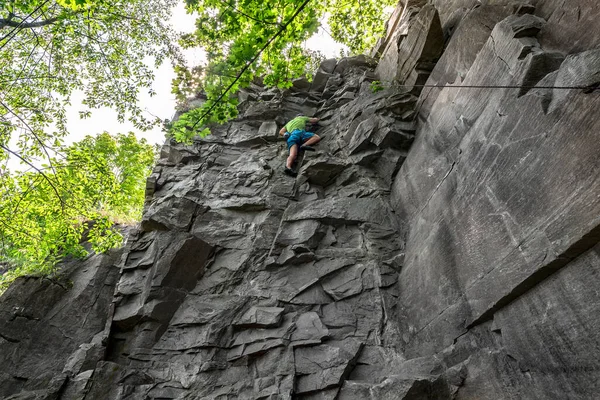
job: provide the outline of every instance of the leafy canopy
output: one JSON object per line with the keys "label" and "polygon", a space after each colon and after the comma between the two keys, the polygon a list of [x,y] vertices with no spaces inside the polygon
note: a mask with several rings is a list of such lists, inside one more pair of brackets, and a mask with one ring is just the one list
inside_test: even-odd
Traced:
{"label": "leafy canopy", "polygon": [[[149,128],[159,121],[144,114],[137,101],[139,92],[147,91],[152,95],[151,84],[154,78],[154,69],[168,57],[179,57],[174,45],[176,37],[167,23],[176,0],[0,0],[0,174],[0,287],[21,273],[50,272],[57,261],[65,256],[81,256],[87,253],[80,243],[84,234],[94,250],[103,251],[121,242],[121,236],[112,228],[116,219],[129,221],[140,218],[145,180],[155,155],[152,147],[130,135],[89,137],[65,149],[63,139],[68,135],[66,112],[75,97],[84,96],[78,105],[82,119],[88,117],[93,109],[107,106],[115,110],[120,121],[128,118],[139,129]],[[5,166],[9,158],[20,160],[34,172],[11,173]]]}
{"label": "leafy canopy", "polygon": [[151,87],[154,76],[152,63],[158,65],[167,57],[176,54],[173,44],[177,39],[166,23],[177,0],[0,0],[0,127],[0,163],[10,156],[19,158],[26,163],[31,163],[40,158],[48,159],[54,148],[60,147],[62,140],[67,134],[66,108],[70,105],[74,92],[84,93],[79,116],[88,117],[94,108],[109,107],[115,110],[120,121],[129,118],[138,129],[147,129],[159,121],[146,115],[137,103],[138,94],[143,90],[153,94]]}
{"label": "leafy canopy", "polygon": [[171,126],[170,133],[178,141],[188,141],[197,134],[205,135],[210,132],[207,127],[212,123],[223,123],[237,115],[237,99],[233,95],[239,88],[248,86],[255,77],[262,77],[266,86],[290,87],[292,79],[304,76],[311,76],[323,55],[305,49],[304,42],[317,31],[322,21],[328,23],[333,39],[348,46],[353,53],[361,53],[367,51],[383,33],[386,7],[396,4],[395,0],[266,0],[259,2],[248,0],[185,0],[188,11],[197,13],[196,32],[182,36],[181,44],[186,48],[201,47],[206,50],[208,62],[205,68],[192,71],[179,66],[178,76],[174,82],[174,92],[182,98],[195,91],[204,93],[206,100],[203,105],[184,114]]}
{"label": "leafy canopy", "polygon": [[46,165],[41,171],[12,173],[8,171],[0,171],[0,184],[2,188],[0,199],[0,265],[11,265],[11,270],[0,277],[0,289],[17,276],[27,273],[50,273],[57,262],[66,256],[82,257],[88,254],[81,241],[86,238],[94,251],[104,251],[121,244],[123,238],[114,227],[115,222],[130,222],[140,219],[144,200],[145,179],[150,173],[156,157],[156,148],[143,140],[138,140],[133,133],[111,136],[106,132],[95,137],[87,136],[81,141],[61,149],[62,158],[52,158],[52,167]]}

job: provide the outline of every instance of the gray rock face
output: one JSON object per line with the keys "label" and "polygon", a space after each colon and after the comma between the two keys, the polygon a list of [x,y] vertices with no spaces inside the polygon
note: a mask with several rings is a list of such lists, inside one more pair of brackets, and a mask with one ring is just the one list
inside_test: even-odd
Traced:
{"label": "gray rock face", "polygon": [[[598,95],[576,90],[534,88],[540,86],[586,86],[598,81],[597,50],[577,51],[565,58],[555,50],[570,51],[572,42],[548,47],[547,25],[557,23],[555,18],[543,21],[551,1],[537,7],[535,15],[509,15],[513,6],[490,8],[487,16],[476,10],[466,13],[463,20],[470,26],[479,21],[499,20],[487,29],[475,29],[475,40],[464,42],[476,52],[469,58],[451,54],[443,55],[431,75],[431,81],[468,85],[525,85],[533,88],[486,90],[450,89],[423,90],[416,139],[392,186],[392,205],[408,226],[406,255],[399,279],[403,338],[406,357],[443,354],[460,359],[468,371],[458,398],[595,398],[597,390],[589,375],[576,373],[567,366],[574,353],[563,347],[563,343],[585,343],[594,348],[599,336],[589,335],[583,326],[574,327],[568,318],[552,321],[553,327],[540,328],[537,320],[549,318],[548,307],[573,307],[573,313],[600,305],[594,295],[574,305],[572,296],[585,296],[585,290],[576,287],[574,273],[581,263],[594,263],[589,255],[598,241],[598,188],[595,183],[600,172],[596,160],[599,123],[592,110],[598,107]],[[469,34],[459,24],[445,51],[454,50],[453,43]],[[564,291],[540,293],[551,282],[565,287]],[[519,347],[505,332],[519,332]],[[598,382],[598,365],[590,372]],[[523,319],[500,319],[502,314]],[[564,361],[548,361],[552,356]],[[544,339],[538,337],[545,328]]]}
{"label": "gray rock face", "polygon": [[[140,229],[130,236],[126,249],[109,256],[95,256],[65,268],[68,283],[20,279],[0,300],[0,396],[23,399],[487,399],[597,399],[600,379],[600,303],[596,288],[600,286],[599,107],[600,60],[598,10],[593,1],[490,1],[404,1],[397,7],[374,54],[380,62],[365,56],[323,61],[312,83],[300,78],[289,91],[252,86],[240,93],[240,117],[189,146],[167,142],[147,186],[147,203]],[[277,135],[280,126],[298,113],[321,117],[318,133],[324,140],[299,158],[295,180],[282,173],[287,148]],[[513,86],[517,88],[419,88],[425,82],[432,85]],[[370,85],[377,78],[393,83],[374,93]],[[557,89],[550,86],[582,86],[591,90]]]}
{"label": "gray rock face", "polygon": [[443,51],[444,37],[437,9],[432,5],[427,5],[421,8],[406,8],[401,18],[401,27],[394,32],[382,54],[381,59],[376,71],[381,80],[387,82],[397,82],[408,86],[424,84]]}
{"label": "gray rock face", "polygon": [[20,398],[57,398],[70,376],[86,383],[99,360],[103,360],[109,334],[113,294],[119,275],[118,266],[122,252],[115,252],[108,255],[95,255],[81,263],[73,262],[62,265],[63,275],[59,280],[32,278],[19,278],[0,299],[0,360],[0,397],[7,398],[11,395],[21,394]]}

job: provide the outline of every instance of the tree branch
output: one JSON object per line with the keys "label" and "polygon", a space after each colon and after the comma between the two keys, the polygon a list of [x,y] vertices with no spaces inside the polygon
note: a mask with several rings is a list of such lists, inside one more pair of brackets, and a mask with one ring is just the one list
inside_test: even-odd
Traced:
{"label": "tree branch", "polygon": [[65,205],[64,201],[58,190],[48,176],[38,168],[31,163],[16,152],[1,144],[0,143],[0,148],[15,156],[35,170],[45,179],[52,188],[59,200],[63,209],[64,209]]}
{"label": "tree branch", "polygon": [[9,90],[13,88],[17,81],[19,81],[30,60],[37,49],[40,43],[40,39],[36,34],[36,42],[25,61],[22,67],[17,76],[12,82],[9,88]]}
{"label": "tree branch", "polygon": [[[49,153],[46,145],[41,139],[35,132],[31,126],[20,116],[10,108],[5,103],[0,100],[0,105],[4,108],[11,114],[15,116],[31,133],[38,142],[46,155],[50,166],[53,170],[53,171],[56,176],[56,172],[53,167],[52,163],[52,159]],[[39,169],[38,172],[42,172]]]}
{"label": "tree branch", "polygon": [[12,215],[15,215],[17,213],[21,203],[27,196],[29,192],[36,188],[37,183],[41,177],[42,176],[36,176],[34,181],[30,184],[26,191],[22,193],[19,199],[12,212]]}
{"label": "tree branch", "polygon": [[24,230],[11,225],[10,225],[2,219],[0,217],[0,224],[4,226],[6,229],[18,234],[22,234],[36,240],[40,239],[34,236],[33,236]]}
{"label": "tree branch", "polygon": [[[1,50],[17,35],[13,35],[18,30],[27,18],[29,18],[35,13],[43,8],[50,0],[45,0],[44,2],[37,7],[22,21],[16,26],[8,33],[1,38],[0,37],[0,42],[5,41],[3,40],[8,39],[1,45],[0,46],[0,50]],[[38,19],[40,17],[39,16],[34,19],[34,21]]]}
{"label": "tree branch", "polygon": [[298,8],[285,24],[283,24],[279,30],[269,39],[255,55],[241,70],[234,81],[227,87],[208,109],[208,110],[201,115],[192,126],[192,130],[196,127],[199,122],[203,121],[204,118],[209,115],[216,106],[223,98],[241,77],[246,70],[255,62],[265,49],[267,49],[272,42],[283,33],[283,32],[287,27],[306,6],[310,0],[305,0]]}
{"label": "tree branch", "polygon": [[222,3],[226,5],[236,12],[250,19],[262,24],[273,25],[281,27],[281,24],[274,22],[267,21],[259,19],[258,19],[247,14],[236,8],[231,4],[228,1],[220,0],[221,2]]}
{"label": "tree branch", "polygon": [[25,23],[26,22],[18,22],[11,19],[0,19],[0,29],[7,27],[21,28],[28,29],[41,27],[53,24],[60,18],[54,17],[42,21]]}
{"label": "tree branch", "polygon": [[0,84],[5,84],[12,83],[18,81],[39,80],[65,80],[64,78],[50,75],[41,75],[37,76],[28,76],[5,80],[0,80]]}

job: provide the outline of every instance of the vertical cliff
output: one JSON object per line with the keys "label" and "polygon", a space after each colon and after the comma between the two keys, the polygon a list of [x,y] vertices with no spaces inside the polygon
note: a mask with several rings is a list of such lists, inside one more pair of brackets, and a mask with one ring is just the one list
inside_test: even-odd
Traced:
{"label": "vertical cliff", "polygon": [[[598,117],[600,73],[600,12],[592,0],[487,1],[435,1],[400,3],[373,55],[324,61],[311,83],[298,79],[290,90],[266,89],[255,84],[239,93],[241,116],[188,146],[167,141],[147,186],[147,203],[142,224],[120,251],[66,265],[63,280],[21,279],[0,300],[0,397],[22,399],[596,399],[600,380],[600,186],[600,121]],[[295,179],[282,174],[287,151],[277,134],[281,125],[298,114],[321,117],[317,152],[301,154]]]}
{"label": "vertical cliff", "polygon": [[432,85],[491,86],[514,86],[518,88],[424,88],[420,98],[416,140],[392,187],[391,204],[408,228],[404,266],[399,281],[399,302],[406,357],[441,354],[451,357],[450,366],[459,362],[466,367],[466,380],[458,398],[564,398],[591,399],[597,397],[599,365],[596,359],[599,340],[597,332],[600,302],[597,295],[599,265],[600,203],[599,173],[600,123],[596,111],[600,103],[599,91],[564,89],[571,86],[597,87],[600,80],[600,30],[597,7],[591,1],[558,2],[538,0],[537,4],[483,5],[469,9],[454,8],[453,2],[438,2],[441,22],[450,38],[428,81]]}

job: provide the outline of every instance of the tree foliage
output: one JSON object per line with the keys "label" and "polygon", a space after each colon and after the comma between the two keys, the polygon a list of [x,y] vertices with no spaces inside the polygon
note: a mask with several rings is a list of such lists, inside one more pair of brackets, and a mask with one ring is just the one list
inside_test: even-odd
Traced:
{"label": "tree foliage", "polygon": [[133,133],[111,136],[106,132],[95,137],[87,136],[81,141],[61,149],[62,158],[52,158],[52,166],[48,165],[38,171],[18,172],[0,171],[0,183],[2,190],[0,201],[0,264],[11,265],[11,270],[0,277],[0,288],[15,277],[25,273],[46,273],[51,271],[56,262],[67,256],[81,257],[88,253],[81,242],[86,239],[94,251],[104,251],[121,244],[122,237],[114,227],[115,222],[130,222],[140,219],[144,200],[145,179],[151,171],[156,155],[156,148],[143,140],[137,140]]}
{"label": "tree foliage", "polygon": [[60,146],[62,140],[67,134],[66,108],[71,105],[73,92],[84,93],[79,116],[86,118],[94,108],[109,107],[115,109],[119,120],[129,119],[140,129],[148,128],[158,122],[144,114],[136,100],[141,90],[152,94],[153,66],[146,63],[160,64],[167,56],[175,54],[173,46],[175,36],[166,24],[176,0],[0,0],[0,126],[0,161],[6,160],[9,156],[20,158],[28,163],[40,158],[49,158],[53,148]]}
{"label": "tree foliage", "polygon": [[[197,12],[196,31],[182,38],[181,43],[184,47],[202,47],[207,51],[208,64],[199,74],[194,75],[194,84],[186,86],[188,93],[191,88],[204,92],[207,100],[203,105],[182,115],[171,127],[171,134],[176,140],[187,141],[197,134],[204,135],[209,133],[208,126],[212,123],[221,123],[237,115],[237,99],[233,95],[239,88],[248,86],[255,77],[262,77],[266,86],[289,87],[294,78],[311,75],[322,56],[305,48],[304,42],[317,31],[321,23],[327,23],[335,40],[348,46],[353,53],[361,53],[369,49],[382,34],[386,18],[384,10],[387,6],[395,5],[396,1],[390,0],[266,0],[259,2],[248,0],[185,0],[189,12]],[[187,77],[183,72],[174,83],[175,92],[184,93],[178,90]]]}

